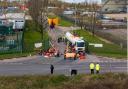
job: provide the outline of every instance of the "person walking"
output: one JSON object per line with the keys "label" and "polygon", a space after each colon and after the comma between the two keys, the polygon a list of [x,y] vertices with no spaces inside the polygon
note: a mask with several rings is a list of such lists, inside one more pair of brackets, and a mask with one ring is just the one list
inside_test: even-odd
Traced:
{"label": "person walking", "polygon": [[54,71],[54,66],[52,65],[50,66],[51,72],[52,75]]}
{"label": "person walking", "polygon": [[97,63],[95,68],[96,70],[96,74],[99,74],[100,69],[100,65],[101,64]]}
{"label": "person walking", "polygon": [[90,66],[89,64],[91,74],[94,74],[94,70],[95,66],[94,63],[90,63]]}

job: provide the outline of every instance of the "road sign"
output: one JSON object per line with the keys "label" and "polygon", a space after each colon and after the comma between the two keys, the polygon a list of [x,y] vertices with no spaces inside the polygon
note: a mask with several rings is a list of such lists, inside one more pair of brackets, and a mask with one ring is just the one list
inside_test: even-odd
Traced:
{"label": "road sign", "polygon": [[95,44],[94,47],[103,47],[103,44]]}
{"label": "road sign", "polygon": [[103,44],[101,44],[89,43],[89,45],[91,45],[95,47],[103,47]]}
{"label": "road sign", "polygon": [[42,47],[42,43],[35,43],[35,48],[39,48]]}

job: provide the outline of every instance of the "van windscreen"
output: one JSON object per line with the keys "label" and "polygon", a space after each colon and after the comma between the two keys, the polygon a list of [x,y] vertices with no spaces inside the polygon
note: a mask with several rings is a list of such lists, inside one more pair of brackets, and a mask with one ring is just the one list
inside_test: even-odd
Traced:
{"label": "van windscreen", "polygon": [[83,42],[77,42],[77,47],[84,47],[85,45],[85,43]]}

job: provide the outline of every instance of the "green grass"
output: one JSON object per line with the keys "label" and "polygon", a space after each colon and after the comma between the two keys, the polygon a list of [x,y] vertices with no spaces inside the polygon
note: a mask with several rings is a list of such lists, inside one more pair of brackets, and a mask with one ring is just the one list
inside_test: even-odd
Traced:
{"label": "green grass", "polygon": [[62,18],[60,18],[60,22],[59,25],[61,26],[68,27],[73,26],[73,23]]}
{"label": "green grass", "polygon": [[96,55],[105,56],[119,58],[126,58],[127,56],[127,49],[120,49],[122,48],[118,45],[110,43],[106,43],[106,42],[99,39],[99,37],[95,36],[93,38],[92,33],[91,35],[88,31],[82,30],[75,30],[77,31],[73,31],[75,32],[81,36],[85,38],[84,39],[90,43],[94,43],[103,44],[103,47],[101,48],[96,48],[93,46],[89,46],[89,48],[90,52],[96,54]]}
{"label": "green grass", "polygon": [[128,79],[128,75],[126,74],[115,74],[107,73],[109,74],[97,75],[79,75],[71,77],[63,76],[65,75],[51,76],[50,75],[44,76],[39,75],[27,76],[15,76],[9,77],[1,76],[0,79],[0,89],[127,89],[128,85],[127,86]]}
{"label": "green grass", "polygon": [[57,16],[53,14],[54,15],[48,15],[48,18],[57,18]]}
{"label": "green grass", "polygon": [[[26,21],[26,28],[24,34],[24,51],[31,52],[32,50],[32,53],[35,49],[34,45],[35,43],[39,43],[43,42],[41,33],[38,31],[40,30],[39,26],[36,26],[36,23],[32,21],[28,21],[27,23]],[[48,34],[45,30],[44,33],[43,37],[46,42],[49,38]],[[44,45],[43,46],[44,48]]]}

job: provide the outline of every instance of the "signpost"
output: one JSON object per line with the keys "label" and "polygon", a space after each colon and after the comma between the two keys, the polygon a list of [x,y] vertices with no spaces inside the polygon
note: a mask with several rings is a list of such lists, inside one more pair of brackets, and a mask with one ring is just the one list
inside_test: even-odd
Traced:
{"label": "signpost", "polygon": [[101,44],[89,43],[89,45],[91,45],[97,48],[99,48],[103,47],[103,44]]}
{"label": "signpost", "polygon": [[42,43],[35,43],[35,48],[41,48],[42,47]]}

